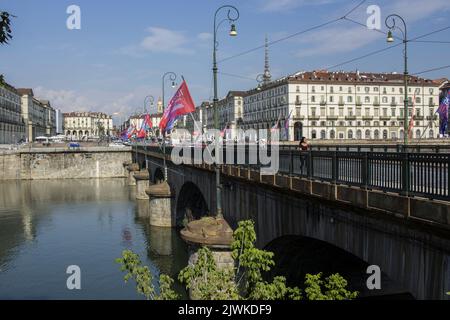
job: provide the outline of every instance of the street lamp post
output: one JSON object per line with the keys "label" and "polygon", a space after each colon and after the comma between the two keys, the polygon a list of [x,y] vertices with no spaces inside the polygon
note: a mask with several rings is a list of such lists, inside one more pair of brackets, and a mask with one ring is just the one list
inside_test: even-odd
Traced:
{"label": "street lamp post", "polygon": [[[162,77],[162,110],[164,113],[165,105],[165,89],[166,79],[168,76],[170,81],[173,89],[176,85],[175,81],[176,81],[177,77],[176,73],[169,71],[171,72],[166,72]],[[163,152],[163,158],[164,174],[164,178],[166,182],[168,174],[167,172],[166,155],[166,136],[164,131],[163,134],[163,140],[162,144]]]}
{"label": "street lamp post", "polygon": [[144,99],[143,113],[146,114],[147,112],[146,104],[147,100],[150,102],[150,106],[151,108],[154,104],[155,99],[154,96],[150,95],[147,95]]}
{"label": "street lamp post", "polygon": [[[408,108],[408,68],[407,45],[408,41],[407,36],[407,27],[404,19],[400,16],[396,14],[391,14],[386,18],[385,23],[389,30],[387,38],[387,42],[390,43],[394,42],[394,38],[392,32],[394,29],[398,29],[402,33],[403,37],[404,49],[404,149],[406,149],[408,144],[408,113],[409,115]],[[403,29],[397,26],[396,23],[397,19],[403,23]]]}
{"label": "street lamp post", "polygon": [[[236,28],[234,22],[238,20],[240,15],[238,10],[236,7],[229,5],[225,5],[218,8],[215,13],[214,18],[213,48],[213,69],[214,91],[213,105],[214,115],[214,126],[216,130],[220,130],[219,125],[218,111],[217,109],[218,97],[217,72],[218,74],[217,60],[216,58],[218,45],[217,38],[217,33],[218,29],[223,22],[227,21],[231,23],[231,28],[229,34],[231,36],[236,36],[237,34]],[[216,175],[216,218],[223,218],[222,210],[221,195],[220,172],[221,168],[217,160],[220,155],[216,154],[216,169],[215,167]],[[228,9],[226,18],[221,21],[217,24],[217,14],[223,9]],[[219,143],[219,140],[214,143]]]}
{"label": "street lamp post", "polygon": [[[408,114],[409,116],[408,107],[408,70],[407,63],[408,65],[407,48],[408,41],[407,34],[407,27],[404,19],[400,16],[396,14],[392,14],[386,17],[385,23],[389,30],[387,37],[387,42],[390,43],[394,42],[392,31],[396,29],[402,33],[404,46],[404,144],[403,148],[404,156],[402,163],[402,168],[403,174],[402,185],[403,193],[407,196],[409,192],[409,176],[410,172],[409,167],[409,162],[407,150],[408,142],[408,133],[409,129],[408,122]],[[401,21],[403,25],[403,29],[397,26],[396,23],[397,19]]]}

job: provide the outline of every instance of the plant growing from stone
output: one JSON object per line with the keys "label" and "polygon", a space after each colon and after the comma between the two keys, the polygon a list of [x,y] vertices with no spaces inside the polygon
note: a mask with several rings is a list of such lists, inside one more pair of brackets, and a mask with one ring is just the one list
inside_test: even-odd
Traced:
{"label": "plant growing from stone", "polygon": [[180,272],[178,278],[181,283],[185,284],[186,288],[191,290],[191,295],[199,300],[238,300],[241,298],[239,294],[238,288],[234,280],[234,270],[231,268],[218,268],[210,249],[206,247],[203,247],[198,250],[198,257],[196,262],[192,265],[186,267]]}
{"label": "plant growing from stone", "polygon": [[[211,250],[205,246],[198,250],[198,257],[194,263],[181,270],[177,279],[191,291],[191,296],[199,300],[298,300],[306,298],[308,300],[349,300],[357,297],[358,292],[347,291],[347,281],[338,274],[333,274],[322,280],[322,273],[314,275],[306,275],[304,297],[300,288],[287,286],[285,277],[277,276],[270,282],[263,280],[263,273],[268,271],[274,266],[273,253],[255,247],[256,235],[253,221],[241,221],[233,234],[233,240],[231,245],[232,255],[237,265],[233,268],[218,268]],[[173,283],[173,279],[166,275],[161,275],[159,281],[160,293],[156,294],[151,273],[148,267],[142,265],[138,255],[126,249],[123,253],[123,257],[116,260],[122,265],[122,271],[126,271],[125,280],[134,279],[136,283],[136,289],[148,299],[172,300],[179,298],[171,287]]]}

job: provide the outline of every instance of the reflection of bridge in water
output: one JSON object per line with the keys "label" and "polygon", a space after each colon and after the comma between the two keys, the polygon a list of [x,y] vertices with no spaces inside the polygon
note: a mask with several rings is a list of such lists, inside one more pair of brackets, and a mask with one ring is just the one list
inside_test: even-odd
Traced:
{"label": "reflection of bridge in water", "polygon": [[[146,217],[148,202],[135,201],[134,189],[128,187],[125,179],[71,179],[67,180],[25,181],[0,181],[0,299],[142,299],[131,282],[125,286],[120,268],[114,261],[126,249],[131,249],[140,254],[143,263],[149,266],[156,278],[161,271],[175,278],[178,273],[187,263],[187,246],[174,229],[151,227]],[[80,265],[82,276],[82,291],[68,291],[66,285],[67,278],[66,267],[73,264]],[[175,282],[175,289],[186,298],[185,289],[179,284]]]}
{"label": "reflection of bridge in water", "polygon": [[[292,283],[300,283],[305,273],[330,272],[340,272],[350,279],[352,287],[362,291],[363,295],[406,296],[410,293],[417,298],[429,298],[446,299],[445,293],[450,287],[450,214],[448,202],[448,185],[449,156],[444,154],[431,156],[397,153],[315,151],[303,153],[290,150],[280,150],[280,170],[277,174],[266,176],[260,174],[261,165],[223,165],[222,170],[222,192],[224,216],[234,228],[240,220],[251,219],[255,221],[259,247],[266,247],[274,251],[278,264],[276,272],[286,275]],[[186,164],[177,166],[168,161],[168,182],[172,190],[171,209],[173,225],[179,224],[188,212],[193,214],[195,218],[209,214],[215,207],[215,187],[214,167],[206,164]],[[162,156],[158,147],[139,146],[136,160],[143,169],[147,165],[151,180],[158,182],[163,174]],[[366,270],[368,265],[379,265],[383,273],[383,286],[380,292],[366,290],[365,283],[367,277]],[[169,160],[171,148],[167,148]],[[180,154],[187,158],[193,155]],[[434,186],[429,188],[429,180]]]}

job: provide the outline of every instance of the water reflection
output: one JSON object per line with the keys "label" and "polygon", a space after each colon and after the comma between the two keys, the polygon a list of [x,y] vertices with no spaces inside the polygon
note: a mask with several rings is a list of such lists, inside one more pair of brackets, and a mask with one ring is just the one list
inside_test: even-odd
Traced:
{"label": "water reflection", "polygon": [[[114,260],[126,249],[131,249],[140,255],[144,263],[158,276],[161,271],[175,278],[181,268],[187,264],[187,251],[184,243],[174,229],[154,228],[148,225],[148,201],[135,201],[134,188],[128,187],[125,179],[105,180],[28,181],[0,182],[0,299],[140,299],[132,283],[124,284],[123,276]],[[73,264],[80,266],[82,274],[82,291],[69,291],[66,287],[66,267]],[[178,292],[185,294],[183,288],[177,284]]]}

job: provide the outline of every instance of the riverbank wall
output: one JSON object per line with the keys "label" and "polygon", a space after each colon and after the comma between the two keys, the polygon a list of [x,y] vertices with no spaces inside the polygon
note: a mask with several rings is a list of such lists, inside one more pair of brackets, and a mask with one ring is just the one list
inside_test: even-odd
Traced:
{"label": "riverbank wall", "polygon": [[40,180],[63,179],[81,179],[104,178],[122,178],[127,176],[127,172],[123,165],[124,162],[132,160],[131,155],[131,148],[90,147],[73,150],[69,150],[65,148],[35,148],[5,151],[0,153],[0,181],[5,180]]}

